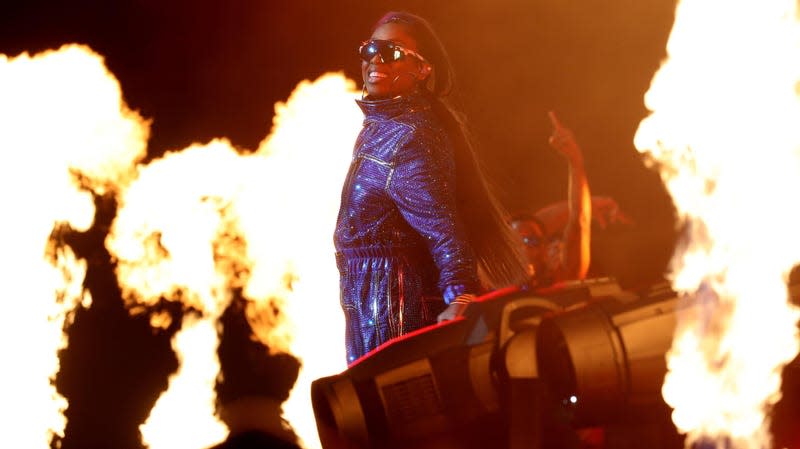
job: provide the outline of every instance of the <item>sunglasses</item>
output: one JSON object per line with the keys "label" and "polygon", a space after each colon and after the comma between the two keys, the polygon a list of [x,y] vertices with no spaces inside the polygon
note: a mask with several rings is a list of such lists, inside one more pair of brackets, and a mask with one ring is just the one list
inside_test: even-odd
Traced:
{"label": "sunglasses", "polygon": [[380,55],[380,63],[388,63],[397,61],[401,59],[405,56],[411,56],[416,58],[427,65],[427,61],[418,53],[412,50],[407,49],[389,40],[369,40],[362,43],[358,50],[360,56],[364,61],[369,62],[377,55]]}

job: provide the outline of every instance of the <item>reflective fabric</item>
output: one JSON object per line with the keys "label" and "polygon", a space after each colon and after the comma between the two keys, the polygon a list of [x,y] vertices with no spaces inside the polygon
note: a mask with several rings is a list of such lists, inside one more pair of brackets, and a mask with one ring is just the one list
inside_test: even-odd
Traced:
{"label": "reflective fabric", "polygon": [[347,358],[350,363],[390,339],[435,322],[437,314],[459,294],[479,292],[475,256],[466,241],[464,228],[456,213],[454,194],[455,178],[452,149],[427,100],[418,95],[375,101],[357,101],[365,115],[363,128],[357,139],[350,168],[344,184],[334,240],[340,277],[340,297],[345,316]]}

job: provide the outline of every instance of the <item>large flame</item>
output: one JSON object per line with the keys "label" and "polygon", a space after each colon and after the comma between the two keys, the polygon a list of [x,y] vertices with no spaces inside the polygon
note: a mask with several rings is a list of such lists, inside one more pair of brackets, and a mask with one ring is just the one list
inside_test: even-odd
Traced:
{"label": "large flame", "polygon": [[[302,81],[286,103],[277,105],[273,131],[259,146],[258,154],[268,158],[274,174],[272,187],[284,195],[284,208],[275,208],[276,216],[259,215],[267,222],[259,225],[269,229],[270,244],[252,241],[254,260],[268,260],[277,256],[279,260],[288,260],[296,278],[284,310],[294,324],[290,352],[301,359],[302,365],[297,382],[284,406],[284,414],[300,437],[302,446],[310,449],[320,447],[310,399],[310,385],[314,379],[336,373],[346,368],[346,355],[344,349],[344,320],[338,298],[338,280],[332,236],[340,199],[340,189],[351,158],[352,148],[364,117],[354,103],[357,93],[355,83],[339,74],[328,74],[311,83]],[[247,295],[251,298],[265,297],[257,285],[269,275],[265,267],[254,271]],[[251,323],[262,341],[268,328],[251,319]]]}
{"label": "large flame", "polygon": [[[339,307],[337,275],[331,237],[338,205],[338,189],[344,175],[361,118],[353,101],[355,85],[338,74],[329,74],[312,83],[303,81],[286,104],[278,104],[273,131],[254,154],[240,154],[224,138],[169,154],[140,169],[140,175],[121,196],[120,208],[106,246],[117,259],[119,280],[132,310],[153,305],[162,298],[179,301],[197,312],[207,323],[214,323],[228,305],[236,288],[248,299],[247,315],[256,337],[272,350],[291,353],[303,361],[300,377],[285,408],[289,422],[307,448],[318,442],[309,396],[311,380],[344,369],[343,324]],[[191,433],[194,439],[187,447],[207,447],[225,436],[223,425],[215,416],[212,387],[220,366],[215,356],[217,336],[213,326],[188,326],[185,322],[172,344],[184,364],[191,357],[202,357],[205,363],[177,371],[141,431],[149,448],[174,447],[176,435]],[[183,334],[189,331],[207,342],[199,347],[186,343],[186,350],[176,341],[193,338]],[[185,410],[192,410],[194,419],[187,420]],[[205,355],[186,353],[187,348]]]}
{"label": "large flame", "polygon": [[[219,362],[216,356],[218,338],[215,323],[229,302],[234,288],[240,282],[237,258],[244,256],[241,251],[225,247],[223,243],[239,241],[223,237],[236,234],[235,221],[231,214],[235,193],[242,188],[238,171],[246,164],[226,141],[215,141],[206,146],[195,146],[178,153],[170,154],[141,168],[139,176],[121,196],[120,207],[106,244],[110,252],[117,260],[117,273],[124,297],[135,311],[143,311],[135,305],[152,305],[161,298],[182,302],[189,310],[179,330],[173,338],[173,347],[182,365],[170,380],[168,390],[161,396],[141,430],[146,445],[154,449],[170,447],[203,448],[217,443],[226,437],[226,427],[215,415],[214,381],[219,372]],[[154,325],[169,324],[152,320]]]}
{"label": "large flame", "polygon": [[81,302],[88,308],[91,301],[82,286],[87,266],[85,261],[78,260],[70,248],[51,240],[55,227],[65,225],[77,231],[86,231],[93,224],[95,209],[90,191],[104,194],[109,186],[129,178],[132,163],[144,155],[148,127],[137,114],[130,111],[122,101],[119,85],[105,68],[102,59],[85,47],[73,45],[34,56],[23,54],[12,59],[0,54],[0,186],[5,214],[0,239],[4,304],[0,319],[0,358],[4,366],[0,386],[0,421],[6,424],[0,434],[0,447],[49,448],[52,435],[63,435],[67,401],[56,392],[52,382],[59,368],[57,351],[66,346],[63,331],[72,310]]}
{"label": "large flame", "polygon": [[709,1],[684,0],[679,3],[668,45],[668,58],[656,74],[644,100],[653,113],[640,124],[634,145],[651,158],[672,196],[685,238],[673,257],[671,270],[672,284],[694,304],[682,313],[668,360],[668,371],[663,388],[664,399],[674,408],[673,419],[678,429],[687,434],[687,446],[699,440],[740,448],[770,448],[768,415],[771,406],[779,399],[780,369],[798,353],[798,311],[788,302],[786,283],[790,270],[800,259],[800,215],[794,206],[796,193],[800,190],[800,102],[798,98],[800,75],[800,33],[796,0]]}
{"label": "large flame", "polygon": [[214,382],[219,374],[217,320],[237,290],[249,300],[247,313],[256,337],[275,352],[288,352],[303,361],[300,376],[285,407],[285,415],[305,447],[319,446],[308,392],[312,380],[344,369],[343,330],[332,241],[338,194],[361,118],[353,102],[355,85],[340,74],[326,74],[313,83],[304,80],[286,103],[277,104],[274,128],[255,153],[244,155],[223,138],[171,153],[145,166],[135,165],[145,154],[149,125],[123,103],[118,83],[105,68],[101,57],[85,47],[73,45],[32,57],[25,54],[11,60],[0,54],[0,179],[5,207],[15,214],[4,221],[2,270],[16,275],[4,280],[6,307],[0,322],[3,334],[0,355],[4,363],[2,421],[17,423],[0,434],[0,447],[49,447],[53,435],[64,435],[66,401],[51,384],[58,370],[57,351],[65,347],[64,326],[77,303],[89,307],[92,300],[82,286],[87,266],[66,246],[52,239],[57,225],[84,232],[94,221],[93,195],[115,195],[120,208],[106,243],[117,264],[117,271],[124,298],[133,313],[152,312],[152,324],[157,327],[169,324],[154,306],[160,300],[180,301],[186,312],[172,343],[181,365],[140,431],[148,447],[204,448],[225,438],[226,429],[214,413]]}

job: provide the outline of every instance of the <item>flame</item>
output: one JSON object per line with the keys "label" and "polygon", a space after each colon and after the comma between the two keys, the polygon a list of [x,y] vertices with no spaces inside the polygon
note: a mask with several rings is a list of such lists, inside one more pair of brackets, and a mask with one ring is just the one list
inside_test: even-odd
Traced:
{"label": "flame", "polygon": [[199,320],[190,313],[185,314],[181,328],[173,337],[173,348],[182,364],[170,379],[168,390],[160,397],[147,420],[139,429],[149,448],[175,447],[182,440],[181,447],[207,447],[219,442],[226,437],[226,427],[215,415],[214,381],[219,372],[219,362],[216,356],[218,337],[214,324],[231,299],[231,291],[240,282],[237,257],[242,252],[223,244],[230,241],[224,236],[237,234],[231,208],[236,191],[243,187],[236,175],[245,162],[226,141],[216,140],[205,146],[195,146],[154,161],[139,170],[139,176],[120,196],[120,206],[106,243],[110,253],[117,259],[117,273],[124,299],[135,312],[145,311],[137,305],[152,306],[161,298],[182,302],[186,308],[200,315]]}
{"label": "flame", "polygon": [[669,56],[653,79],[644,101],[652,114],[641,122],[634,144],[659,169],[686,235],[674,254],[670,274],[674,287],[685,294],[691,306],[683,309],[668,358],[668,371],[663,388],[664,399],[673,407],[673,420],[680,431],[687,434],[687,446],[702,440],[727,447],[768,449],[771,445],[767,412],[779,398],[781,368],[798,354],[798,309],[789,304],[786,283],[790,269],[800,260],[800,216],[793,206],[795,193],[800,190],[800,59],[800,37],[795,0],[745,1],[738,2],[685,0],[679,2],[667,49]]}
{"label": "flame", "polygon": [[[331,238],[338,205],[338,192],[361,120],[354,103],[355,85],[339,74],[329,74],[313,83],[303,81],[285,104],[277,105],[274,129],[253,154],[241,154],[224,138],[165,155],[139,170],[139,177],[120,195],[120,207],[105,246],[117,260],[117,271],[126,301],[133,311],[147,310],[162,298],[178,301],[201,314],[204,332],[184,321],[172,344],[182,361],[198,355],[186,351],[205,351],[205,363],[177,371],[140,431],[150,448],[173,447],[179,422],[191,426],[178,434],[191,433],[195,439],[188,448],[210,446],[224,437],[223,425],[215,416],[211,381],[218,375],[219,363],[215,357],[218,342],[215,330],[206,324],[215,322],[228,305],[236,288],[248,299],[247,315],[256,337],[274,352],[287,352],[301,359],[304,366],[285,409],[287,418],[306,448],[318,441],[309,395],[311,380],[344,369],[343,324],[338,299],[338,277]],[[207,342],[201,345],[185,342],[189,331]],[[188,406],[195,413],[190,421],[183,412]]]}
{"label": "flame", "polygon": [[[284,412],[305,447],[319,446],[308,394],[312,380],[344,369],[343,330],[331,236],[338,205],[338,193],[362,117],[352,101],[357,93],[353,82],[336,73],[301,83],[286,103],[277,104],[273,131],[253,154],[242,154],[224,138],[169,154],[144,166],[136,166],[145,152],[150,125],[123,103],[118,81],[105,69],[102,58],[85,46],[71,45],[33,57],[25,54],[11,60],[0,54],[0,113],[2,158],[0,180],[4,192],[16,192],[3,198],[7,210],[16,211],[15,219],[4,222],[2,272],[25,274],[5,281],[8,304],[0,328],[5,332],[0,356],[7,367],[1,388],[5,406],[0,420],[18,423],[0,436],[3,447],[49,447],[52,435],[64,435],[66,401],[51,384],[58,370],[58,351],[66,346],[64,330],[76,305],[91,306],[91,296],[82,286],[88,264],[52,237],[61,225],[82,233],[92,227],[95,211],[92,195],[115,195],[120,209],[105,243],[114,258],[123,297],[132,313],[150,312],[153,327],[168,327],[170,318],[153,307],[162,299],[180,301],[186,311],[172,344],[181,364],[140,431],[149,447],[206,447],[223,439],[227,430],[214,413],[214,381],[219,373],[217,320],[238,289],[249,301],[247,314],[257,338],[274,351],[287,352],[303,360],[300,375]],[[8,345],[13,341],[26,341],[25,347]]]}
{"label": "flame", "polygon": [[222,441],[227,433],[226,427],[214,414],[214,383],[220,367],[215,353],[218,343],[214,320],[207,318],[196,318],[190,315],[184,318],[182,330],[173,337],[173,348],[178,356],[180,366],[177,373],[171,377],[168,390],[160,396],[147,420],[140,428],[144,443],[151,448],[204,448]]}
{"label": "flame", "polygon": [[86,262],[77,258],[70,248],[52,239],[58,228],[65,226],[80,232],[90,229],[94,219],[95,209],[90,191],[103,195],[112,184],[129,178],[131,164],[143,156],[148,132],[147,124],[122,102],[119,84],[105,68],[101,57],[84,46],[70,45],[33,56],[24,53],[12,59],[0,54],[0,181],[4,210],[12,212],[3,218],[4,231],[0,237],[2,272],[12,274],[3,279],[5,306],[0,318],[0,357],[3,361],[3,381],[0,385],[0,395],[3,399],[0,420],[14,425],[4,426],[0,439],[1,447],[49,448],[53,435],[63,436],[66,421],[63,414],[68,404],[65,398],[58,394],[52,383],[59,368],[57,352],[67,346],[64,331],[70,321],[72,312],[78,305],[89,306],[92,299],[82,286],[87,268]]}
{"label": "flame", "polygon": [[[317,378],[334,374],[346,368],[346,355],[344,349],[344,321],[338,297],[338,278],[332,237],[340,200],[341,187],[350,161],[354,142],[364,117],[353,101],[358,93],[354,82],[346,79],[340,74],[326,74],[313,83],[301,82],[286,103],[277,105],[273,131],[259,146],[258,154],[266,156],[275,171],[274,186],[284,192],[286,208],[279,209],[280,223],[264,223],[258,226],[270,230],[265,236],[275,240],[269,244],[265,242],[252,245],[259,250],[256,260],[268,260],[270,253],[277,250],[280,258],[291,261],[296,279],[287,298],[285,311],[295,325],[289,352],[301,358],[302,365],[297,382],[283,407],[285,416],[299,435],[303,446],[309,449],[320,447],[315,420],[310,405],[310,384]],[[247,295],[252,298],[263,297],[259,283],[268,273],[266,267],[255,272]],[[264,340],[263,332],[268,330],[251,319],[255,332]]]}

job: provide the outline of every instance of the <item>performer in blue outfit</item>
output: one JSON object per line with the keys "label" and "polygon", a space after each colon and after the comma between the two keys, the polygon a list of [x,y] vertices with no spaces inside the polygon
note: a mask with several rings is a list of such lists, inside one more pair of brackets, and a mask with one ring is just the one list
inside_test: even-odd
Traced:
{"label": "performer in blue outfit", "polygon": [[359,47],[365,96],[358,103],[365,116],[363,128],[357,139],[350,168],[344,184],[334,239],[340,276],[341,302],[346,320],[346,343],[348,364],[389,340],[435,322],[456,318],[472,298],[487,289],[524,282],[526,274],[523,251],[514,233],[506,223],[507,216],[492,195],[480,170],[461,118],[444,100],[452,86],[452,73],[446,52],[427,21],[409,13],[389,12],[378,21],[369,40]]}

